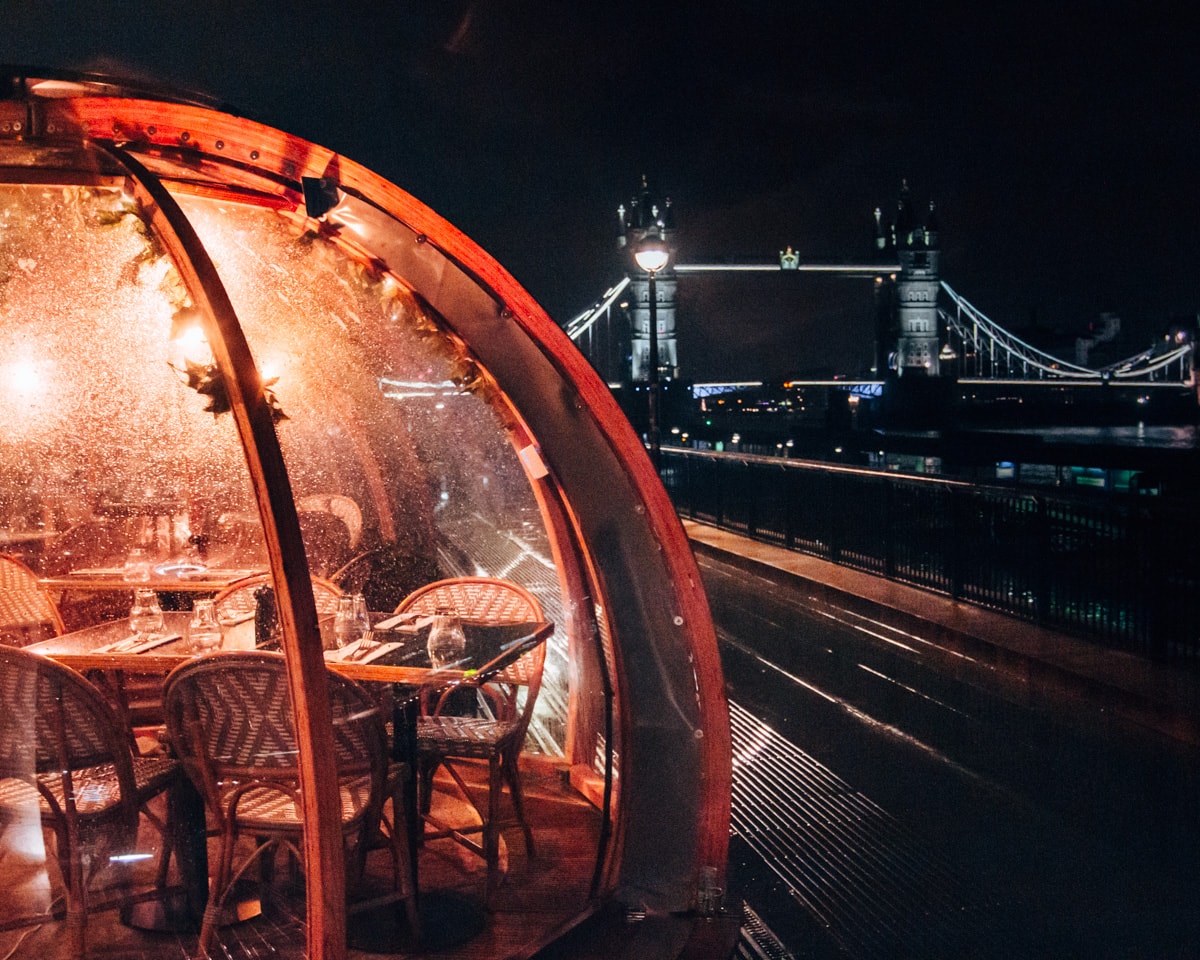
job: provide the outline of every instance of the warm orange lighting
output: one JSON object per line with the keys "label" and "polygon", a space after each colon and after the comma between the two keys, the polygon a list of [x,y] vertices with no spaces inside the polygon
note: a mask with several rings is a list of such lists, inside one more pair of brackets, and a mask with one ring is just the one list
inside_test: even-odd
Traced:
{"label": "warm orange lighting", "polygon": [[5,381],[8,385],[10,390],[19,395],[30,395],[40,387],[42,379],[37,369],[37,365],[27,360],[19,360],[7,366],[5,373]]}
{"label": "warm orange lighting", "polygon": [[212,356],[208,341],[201,327],[197,324],[188,326],[177,335],[174,340],[175,347],[183,359],[194,364],[206,365],[212,362]]}

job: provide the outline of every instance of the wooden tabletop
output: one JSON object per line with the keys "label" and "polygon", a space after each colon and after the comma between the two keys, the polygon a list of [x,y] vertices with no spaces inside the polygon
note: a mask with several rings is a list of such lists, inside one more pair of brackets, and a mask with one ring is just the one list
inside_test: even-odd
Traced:
{"label": "wooden tabletop", "polygon": [[[377,631],[375,639],[401,644],[392,653],[377,662],[365,663],[328,660],[329,668],[352,679],[422,685],[426,684],[447,685],[485,668],[489,673],[498,671],[550,636],[554,624],[545,621],[505,624],[463,623],[468,645],[461,668],[436,670],[431,666],[426,649],[427,627],[414,633]],[[164,611],[165,630],[180,637],[141,653],[97,652],[101,648],[131,636],[127,619],[103,622],[27,646],[27,650],[49,656],[77,670],[118,670],[141,674],[166,674],[193,656],[186,638],[190,611]],[[253,619],[226,628],[223,649],[254,649]],[[323,635],[332,625],[323,621]]]}
{"label": "wooden tabletop", "polygon": [[214,568],[184,575],[152,574],[146,580],[129,580],[125,578],[123,570],[116,568],[94,568],[77,570],[61,576],[41,578],[38,585],[49,591],[111,592],[116,591],[132,591],[137,588],[147,587],[159,592],[215,592],[235,581],[264,571],[260,569]]}
{"label": "wooden tabletop", "polygon": [[14,531],[10,530],[0,530],[0,546],[16,545],[42,542],[53,539],[61,535],[62,531],[51,530]]}

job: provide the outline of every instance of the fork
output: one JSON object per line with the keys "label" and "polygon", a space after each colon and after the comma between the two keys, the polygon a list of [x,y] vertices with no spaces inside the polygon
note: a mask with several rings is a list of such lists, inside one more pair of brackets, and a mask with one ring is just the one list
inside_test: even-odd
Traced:
{"label": "fork", "polygon": [[369,631],[358,641],[358,646],[349,659],[355,662],[361,661],[372,652],[382,646],[382,642],[374,640],[374,631]]}

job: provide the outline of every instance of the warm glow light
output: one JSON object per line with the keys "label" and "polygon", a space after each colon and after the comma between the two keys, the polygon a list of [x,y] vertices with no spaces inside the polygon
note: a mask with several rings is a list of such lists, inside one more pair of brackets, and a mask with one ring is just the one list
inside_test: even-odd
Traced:
{"label": "warm glow light", "polygon": [[658,236],[650,233],[641,243],[635,253],[634,258],[641,270],[653,274],[664,268],[669,260],[670,253],[666,243]]}
{"label": "warm glow light", "polygon": [[30,394],[37,390],[41,383],[41,378],[36,366],[32,361],[20,360],[8,365],[5,375],[6,381],[14,392],[20,394]]}
{"label": "warm glow light", "polygon": [[186,361],[196,364],[205,365],[212,362],[212,356],[208,341],[201,327],[197,324],[186,327],[175,337],[175,343],[177,348]]}

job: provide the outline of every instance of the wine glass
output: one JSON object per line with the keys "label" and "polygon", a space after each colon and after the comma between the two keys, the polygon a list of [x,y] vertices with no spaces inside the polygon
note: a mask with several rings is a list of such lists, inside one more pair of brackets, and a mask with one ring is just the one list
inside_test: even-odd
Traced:
{"label": "wine glass", "polygon": [[356,592],[352,597],[352,618],[354,638],[361,641],[371,632],[371,624],[364,595]]}
{"label": "wine glass", "polygon": [[448,607],[438,607],[434,614],[427,642],[428,655],[432,665],[436,670],[448,667],[459,661],[464,657],[466,645],[465,635],[459,618]]}

